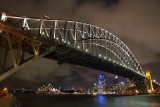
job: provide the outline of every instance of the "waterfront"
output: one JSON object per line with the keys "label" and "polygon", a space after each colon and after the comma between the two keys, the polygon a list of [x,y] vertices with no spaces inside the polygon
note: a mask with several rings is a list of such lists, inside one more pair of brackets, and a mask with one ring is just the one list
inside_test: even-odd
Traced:
{"label": "waterfront", "polygon": [[141,95],[127,96],[123,96],[113,95],[115,96],[101,95],[94,96],[90,95],[76,95],[68,94],[60,95],[56,95],[34,94],[18,94],[20,95],[16,95],[19,100],[21,103],[21,107],[35,107],[35,105],[38,107],[121,107],[119,106],[124,107],[160,107],[160,95]]}

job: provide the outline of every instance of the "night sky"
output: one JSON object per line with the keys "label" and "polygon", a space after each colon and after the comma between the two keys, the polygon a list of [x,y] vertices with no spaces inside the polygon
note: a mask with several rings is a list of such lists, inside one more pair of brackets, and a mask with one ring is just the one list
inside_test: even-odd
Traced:
{"label": "night sky", "polygon": [[[62,19],[75,20],[92,24],[103,28],[111,32],[123,41],[130,49],[138,60],[142,66],[144,71],[150,70],[153,78],[160,82],[160,0],[1,0],[0,5],[0,12],[5,12],[8,14],[18,16],[23,16],[34,17],[39,18],[45,14],[51,18],[56,19]],[[27,87],[34,88],[42,84],[52,83],[53,85],[58,86],[62,85],[63,87],[68,88],[72,87],[73,85],[77,87],[84,87],[89,85],[96,81],[97,75],[103,72],[67,64],[58,65],[56,61],[51,60],[47,59],[42,59],[38,62],[37,62],[23,70],[17,73],[13,76],[1,82],[1,86],[5,85],[11,87]],[[106,73],[107,78],[108,76],[108,81],[114,76]]]}

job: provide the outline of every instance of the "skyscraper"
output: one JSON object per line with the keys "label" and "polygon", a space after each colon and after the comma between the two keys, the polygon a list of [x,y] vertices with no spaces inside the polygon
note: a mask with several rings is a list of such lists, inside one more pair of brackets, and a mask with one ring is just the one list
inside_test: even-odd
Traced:
{"label": "skyscraper", "polygon": [[98,93],[100,94],[104,93],[106,88],[106,84],[105,75],[104,74],[100,74],[99,76],[98,83]]}
{"label": "skyscraper", "polygon": [[115,76],[114,80],[113,81],[114,84],[118,84],[118,76]]}

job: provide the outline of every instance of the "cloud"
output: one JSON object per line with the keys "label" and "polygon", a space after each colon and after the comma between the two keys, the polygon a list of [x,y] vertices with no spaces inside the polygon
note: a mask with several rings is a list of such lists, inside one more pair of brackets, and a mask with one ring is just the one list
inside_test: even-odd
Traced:
{"label": "cloud", "polygon": [[37,62],[35,62],[29,66],[28,66],[22,70],[23,71],[17,73],[15,76],[15,77],[19,77],[18,78],[30,81],[35,81],[39,82],[40,81],[45,80],[49,79],[47,80],[50,81],[53,79],[51,78],[61,77],[70,76],[71,74],[71,66],[69,64],[65,64],[59,65],[58,66],[57,61],[43,58],[41,59]]}
{"label": "cloud", "polygon": [[[143,64],[151,62],[157,62],[156,58],[158,53],[160,52],[160,48],[158,47],[160,44],[159,39],[160,41],[160,35],[159,37],[160,31],[159,32],[160,22],[160,17],[159,12],[160,8],[159,6],[160,2],[156,0],[140,0],[142,1],[136,0],[132,1],[124,0],[63,0],[60,2],[57,0],[49,0],[45,1],[41,0],[34,0],[20,1],[22,0],[12,1],[2,0],[0,6],[0,11],[6,11],[10,14],[21,16],[36,17],[40,17],[46,14],[50,17],[54,19],[65,19],[76,20],[84,22],[90,23],[103,28],[111,32],[121,39],[122,39],[135,55],[139,60],[141,64]],[[140,49],[144,47],[153,52],[143,53],[145,52]],[[147,57],[141,58],[142,54],[146,54],[146,56],[154,56],[148,59]],[[26,7],[31,7],[29,8]],[[132,41],[131,43],[129,42]]]}
{"label": "cloud", "polygon": [[142,66],[142,67],[144,71],[148,71],[149,70],[151,74],[151,78],[154,80],[155,79],[159,84],[160,82],[160,77],[159,79],[160,75],[159,72],[160,68],[159,64],[160,66],[160,63],[149,63]]}
{"label": "cloud", "polygon": [[[159,39],[160,41],[160,35],[159,37],[160,32],[158,29],[160,26],[160,21],[160,17],[159,12],[160,8],[159,6],[160,2],[155,0],[154,1],[146,0],[140,0],[142,1],[134,0],[135,1],[120,0],[117,5],[113,5],[109,7],[104,8],[104,5],[101,3],[86,3],[78,8],[76,12],[78,16],[76,17],[81,17],[85,20],[89,20],[89,22],[108,30],[124,41],[126,44],[139,60],[141,64],[144,64],[150,62],[159,61],[154,57],[156,57],[156,53],[160,52],[160,48],[158,47],[160,44]],[[144,49],[144,45],[145,46],[145,52]],[[148,51],[146,53],[146,50],[150,50]],[[152,56],[149,58],[147,57]]]}

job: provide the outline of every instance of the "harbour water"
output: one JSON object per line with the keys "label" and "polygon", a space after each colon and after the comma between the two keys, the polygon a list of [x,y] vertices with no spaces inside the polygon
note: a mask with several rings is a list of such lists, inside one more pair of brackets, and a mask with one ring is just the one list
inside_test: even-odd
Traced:
{"label": "harbour water", "polygon": [[98,95],[94,96],[88,95],[66,95],[68,94],[62,95],[46,95],[38,94],[40,95],[34,94],[25,94],[23,95],[16,95],[16,96],[21,103],[21,107],[160,107],[160,95],[143,95],[125,96],[121,96],[117,95],[113,96],[107,95]]}

